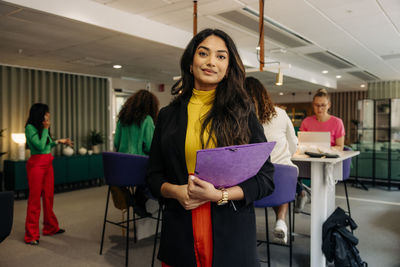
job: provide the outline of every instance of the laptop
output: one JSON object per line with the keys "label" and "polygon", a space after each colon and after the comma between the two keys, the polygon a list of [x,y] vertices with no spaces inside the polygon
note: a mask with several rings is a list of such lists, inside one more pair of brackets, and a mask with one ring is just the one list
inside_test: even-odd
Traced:
{"label": "laptop", "polygon": [[311,145],[319,147],[330,148],[330,132],[307,132],[299,131],[298,134],[298,144],[307,146]]}

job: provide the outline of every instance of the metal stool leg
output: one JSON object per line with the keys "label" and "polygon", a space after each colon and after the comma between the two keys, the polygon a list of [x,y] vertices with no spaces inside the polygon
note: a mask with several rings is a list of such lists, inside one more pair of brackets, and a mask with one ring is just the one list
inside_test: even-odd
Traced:
{"label": "metal stool leg", "polygon": [[351,219],[351,213],[349,201],[347,188],[346,181],[343,181],[344,184],[346,197],[347,205],[349,216]]}
{"label": "metal stool leg", "polygon": [[292,225],[291,210],[292,202],[290,202],[288,203],[289,209],[289,213],[288,211],[289,215],[289,240],[290,256],[290,267],[292,267]]}
{"label": "metal stool leg", "polygon": [[104,219],[103,226],[101,242],[100,249],[100,253],[98,254],[102,255],[103,246],[105,230],[107,215],[108,211],[108,207],[110,194],[110,187],[108,187],[108,190],[106,203]]}
{"label": "metal stool leg", "polygon": [[268,223],[268,212],[266,207],[265,210],[265,216],[266,232],[266,239],[267,255],[268,267],[270,267],[270,255],[269,238],[269,233],[268,228],[269,230]]}
{"label": "metal stool leg", "polygon": [[[343,181],[344,185],[346,198],[348,213],[349,213],[349,217],[352,218],[351,215],[350,205],[348,196],[347,185],[345,180]],[[351,233],[353,233],[353,229],[351,229]]]}
{"label": "metal stool leg", "polygon": [[129,246],[129,229],[130,213],[130,207],[131,206],[127,205],[127,217],[126,234],[126,250],[125,261],[125,265],[126,267],[128,266],[128,262]]}
{"label": "metal stool leg", "polygon": [[[293,233],[296,233],[295,232],[295,211],[294,213],[295,207],[294,208],[295,204],[296,206],[295,201],[293,201],[292,217],[293,222],[292,220]],[[293,242],[294,240],[294,234],[293,234],[291,238],[292,238]],[[289,216],[291,212],[290,211],[290,203],[289,206]]]}
{"label": "metal stool leg", "polygon": [[153,250],[152,261],[151,267],[154,267],[155,254],[156,250],[158,236],[159,222],[160,222],[162,206],[160,205],[159,204],[159,209],[157,219],[156,229],[155,234]]}
{"label": "metal stool leg", "polygon": [[134,239],[134,243],[138,242],[137,241],[137,233],[136,222],[136,218],[134,210],[133,211],[133,223]]}

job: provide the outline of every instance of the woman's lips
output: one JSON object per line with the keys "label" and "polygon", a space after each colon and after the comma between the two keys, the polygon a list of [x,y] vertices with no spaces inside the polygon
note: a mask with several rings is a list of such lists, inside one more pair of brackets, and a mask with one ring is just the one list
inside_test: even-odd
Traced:
{"label": "woman's lips", "polygon": [[216,74],[216,72],[210,69],[203,69],[201,70],[207,74]]}

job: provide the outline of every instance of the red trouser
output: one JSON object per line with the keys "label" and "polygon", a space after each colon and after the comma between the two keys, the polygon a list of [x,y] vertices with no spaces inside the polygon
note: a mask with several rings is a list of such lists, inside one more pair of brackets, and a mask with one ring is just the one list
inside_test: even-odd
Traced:
{"label": "red trouser", "polygon": [[39,228],[40,211],[41,209],[40,201],[41,195],[43,200],[43,228],[42,233],[45,235],[51,235],[56,233],[59,229],[58,221],[53,211],[54,187],[54,173],[52,164],[53,156],[50,154],[37,154],[30,157],[27,163],[27,171],[29,190],[29,195],[25,228],[25,242],[29,242],[35,240],[39,240],[40,235]]}
{"label": "red trouser", "polygon": [[[194,241],[194,247],[196,259],[197,267],[212,267],[213,247],[212,227],[211,212],[211,204],[212,203],[208,202],[192,210],[192,222]],[[173,267],[163,262],[162,263],[162,267]]]}

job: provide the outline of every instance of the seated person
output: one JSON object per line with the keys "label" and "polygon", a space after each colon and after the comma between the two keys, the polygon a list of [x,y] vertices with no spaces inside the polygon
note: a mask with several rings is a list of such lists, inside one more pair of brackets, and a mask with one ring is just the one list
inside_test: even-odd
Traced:
{"label": "seated person", "polygon": [[[114,138],[114,146],[117,152],[133,154],[145,156],[149,154],[155,126],[155,122],[157,118],[159,109],[159,102],[156,96],[150,92],[142,89],[132,95],[125,103],[119,112],[115,135]],[[147,202],[146,189],[144,186],[136,186],[134,193],[134,211],[141,217],[152,216],[146,209],[146,200]],[[128,194],[128,189],[115,187],[111,188],[114,204],[116,204],[119,195]],[[125,205],[121,205],[122,209],[124,209]]]}
{"label": "seated person", "polygon": [[[301,124],[300,131],[325,132],[330,132],[331,140],[331,148],[335,150],[342,151],[344,147],[345,129],[342,120],[339,118],[329,114],[328,112],[331,105],[330,98],[328,93],[326,89],[320,88],[316,93],[313,98],[312,104],[315,115],[307,117],[303,120]],[[296,201],[296,205],[295,212],[300,213],[304,208],[305,204],[307,201],[307,197],[306,193],[300,183],[297,188],[298,195]]]}
{"label": "seated person", "polygon": [[[276,145],[270,156],[271,156],[271,163],[285,164],[298,168],[291,162],[291,157],[296,150],[297,144],[297,137],[296,137],[293,125],[285,110],[282,109],[274,105],[265,87],[261,83],[260,81],[252,77],[247,77],[245,80],[245,88],[254,103],[257,115],[264,128],[264,133],[268,141],[276,141]],[[287,228],[285,220],[288,208],[288,204],[286,203],[274,208],[276,216],[276,222],[273,232],[275,242],[286,244],[287,240]]]}

